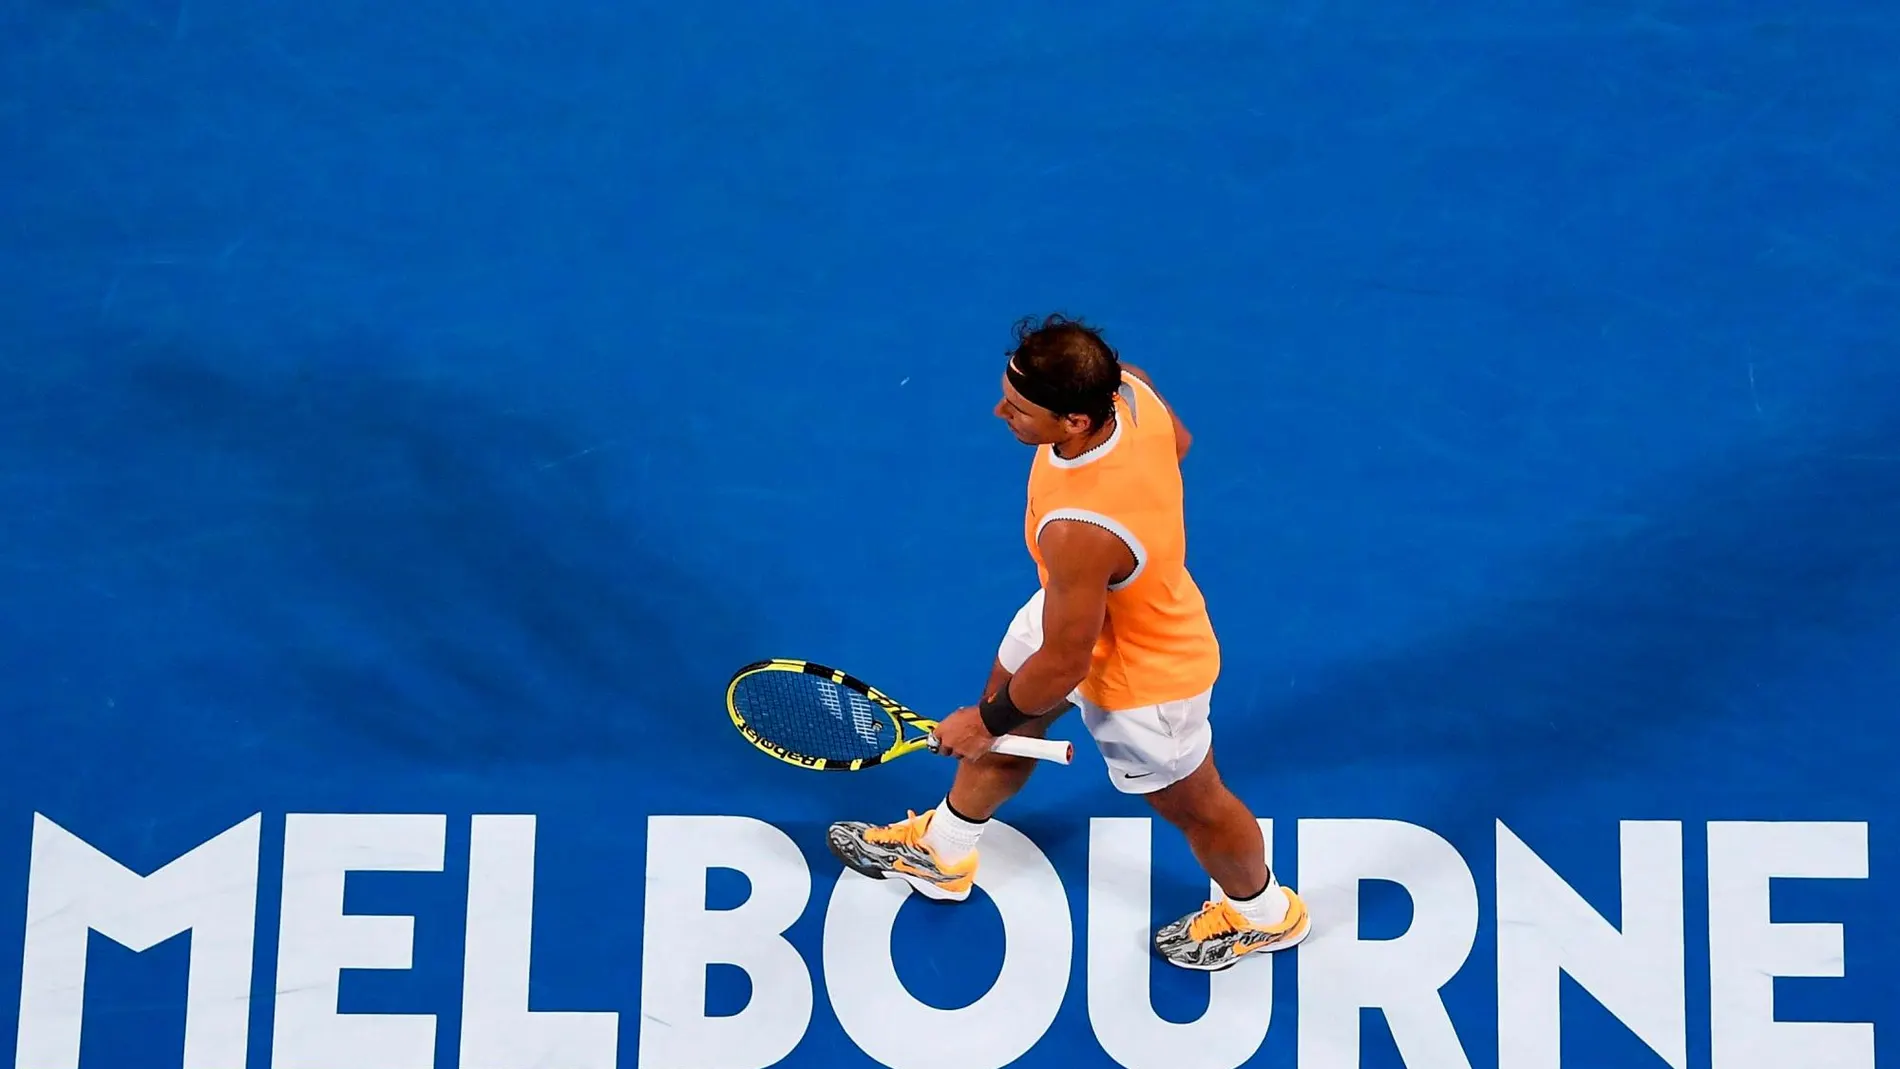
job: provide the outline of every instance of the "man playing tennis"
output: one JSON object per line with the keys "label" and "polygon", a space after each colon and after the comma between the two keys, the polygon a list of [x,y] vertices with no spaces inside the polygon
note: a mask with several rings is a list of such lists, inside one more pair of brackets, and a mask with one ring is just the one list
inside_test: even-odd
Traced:
{"label": "man playing tennis", "polygon": [[995,736],[1008,732],[1041,737],[1060,713],[1077,706],[1118,790],[1139,795],[1182,833],[1225,897],[1156,931],[1155,950],[1171,963],[1191,969],[1224,970],[1245,955],[1295,946],[1310,930],[1305,904],[1273,877],[1256,817],[1223,783],[1211,758],[1210,700],[1221,654],[1201,592],[1186,568],[1181,462],[1192,439],[1144,372],[1121,362],[1095,329],[1060,316],[1019,322],[996,413],[1022,442],[1037,447],[1029,477],[1024,536],[1042,585],[1016,615],[1002,640],[982,703],[946,716],[937,732],[944,752],[960,758],[951,790],[935,809],[888,826],[850,820],[831,825],[828,846],[846,865],[872,878],[900,878],[931,899],[962,902],[973,887],[980,839],[990,816],[1025,784],[1037,761],[988,752]]}

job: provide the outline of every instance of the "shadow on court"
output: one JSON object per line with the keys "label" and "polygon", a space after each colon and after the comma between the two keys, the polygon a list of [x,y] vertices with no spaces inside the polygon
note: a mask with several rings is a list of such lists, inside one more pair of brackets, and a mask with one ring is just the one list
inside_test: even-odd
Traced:
{"label": "shadow on court", "polygon": [[[379,347],[355,337],[312,348],[282,372],[252,369],[242,353],[145,352],[119,375],[89,375],[89,389],[124,393],[104,400],[137,435],[135,464],[149,485],[187,488],[192,530],[210,533],[186,576],[258,658],[234,698],[302,711],[307,744],[336,746],[336,728],[400,756],[461,764],[625,755],[636,748],[691,749],[724,729],[718,716],[681,716],[680,709],[713,709],[734,651],[748,648],[746,624],[726,610],[735,603],[675,563],[663,486],[625,485],[639,473],[607,472],[614,457],[594,457],[547,416],[516,410],[445,380],[377,372]],[[193,685],[217,690],[217,664],[206,664]],[[623,451],[679,449],[679,443],[631,441]]]}
{"label": "shadow on court", "polygon": [[[1457,798],[1485,806],[1575,784],[1591,770],[1632,756],[1659,757],[1644,735],[1731,715],[1736,691],[1779,653],[1799,652],[1805,639],[1893,626],[1900,572],[1900,404],[1893,404],[1855,430],[1824,437],[1762,442],[1715,473],[1655,488],[1640,526],[1624,535],[1597,539],[1546,562],[1547,584],[1486,606],[1483,615],[1393,657],[1330,667],[1292,696],[1223,717],[1227,750],[1268,743],[1312,768],[1345,767],[1367,760],[1438,766],[1465,779],[1431,803],[1452,822],[1494,815],[1466,810]],[[1841,729],[1840,717],[1865,715],[1866,710],[1834,710],[1831,729]],[[1694,753],[1659,755],[1694,762]]]}

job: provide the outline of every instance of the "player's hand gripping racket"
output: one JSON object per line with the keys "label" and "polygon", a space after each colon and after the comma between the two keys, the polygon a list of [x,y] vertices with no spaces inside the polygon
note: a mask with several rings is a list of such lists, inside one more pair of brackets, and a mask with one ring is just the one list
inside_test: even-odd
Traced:
{"label": "player's hand gripping racket", "polygon": [[[935,720],[927,719],[852,676],[828,667],[796,659],[775,659],[749,664],[735,673],[727,686],[727,711],[740,733],[760,750],[789,763],[817,770],[861,770],[919,751],[936,752]],[[997,738],[993,752],[1068,764],[1073,757],[1072,743],[1010,734]],[[907,728],[920,734],[906,735]]]}

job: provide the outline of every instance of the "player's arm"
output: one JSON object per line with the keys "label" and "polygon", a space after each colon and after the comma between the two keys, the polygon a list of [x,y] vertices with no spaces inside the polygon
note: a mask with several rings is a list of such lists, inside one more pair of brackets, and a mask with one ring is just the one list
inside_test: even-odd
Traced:
{"label": "player's arm", "polygon": [[1124,362],[1120,365],[1122,369],[1139,380],[1150,388],[1162,402],[1163,407],[1168,410],[1173,425],[1178,459],[1183,459],[1191,447],[1192,436],[1178,414],[1161,394],[1151,377],[1144,370]]}
{"label": "player's arm", "polygon": [[1108,586],[1117,575],[1127,573],[1135,565],[1132,553],[1116,535],[1094,524],[1060,519],[1045,526],[1038,540],[1049,575],[1044,585],[1043,641],[1007,683],[1009,703],[1026,715],[1040,715],[1062,705],[1070,694],[1087,676],[1106,613]]}

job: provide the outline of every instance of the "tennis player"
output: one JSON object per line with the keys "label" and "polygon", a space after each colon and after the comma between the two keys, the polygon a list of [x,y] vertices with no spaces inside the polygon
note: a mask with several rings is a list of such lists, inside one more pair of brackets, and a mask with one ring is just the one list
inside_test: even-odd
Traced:
{"label": "tennis player", "polygon": [[1201,592],[1187,570],[1181,463],[1192,438],[1142,370],[1122,363],[1097,330],[1079,321],[1052,316],[1019,322],[995,413],[1023,443],[1036,447],[1028,482],[1025,539],[1042,581],[1002,638],[982,703],[946,716],[937,732],[944,752],[960,758],[949,794],[933,809],[887,826],[847,820],[829,828],[828,846],[847,866],[874,878],[900,878],[931,899],[962,902],[973,887],[985,823],[1025,784],[1038,761],[988,752],[995,737],[1007,732],[1041,737],[1060,714],[1077,707],[1117,789],[1143,798],[1181,832],[1224,896],[1155,932],[1154,947],[1168,962],[1190,969],[1223,970],[1249,954],[1293,947],[1310,931],[1306,905],[1273,875],[1254,813],[1222,783],[1211,755],[1210,698],[1220,667],[1220,650]]}

